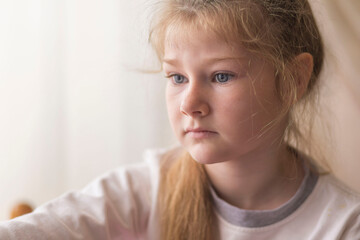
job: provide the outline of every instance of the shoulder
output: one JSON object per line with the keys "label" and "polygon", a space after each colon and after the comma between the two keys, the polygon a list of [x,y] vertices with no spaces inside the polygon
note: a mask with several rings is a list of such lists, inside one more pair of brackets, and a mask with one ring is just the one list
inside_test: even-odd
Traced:
{"label": "shoulder", "polygon": [[[109,171],[96,178],[80,191],[83,193],[97,196],[119,195],[123,193],[139,195],[143,198],[150,198],[150,194],[158,184],[160,169],[164,162],[164,158],[172,149],[163,148],[165,149],[149,149],[144,152],[142,161],[137,163],[128,164]],[[116,199],[115,196],[112,197]]]}
{"label": "shoulder", "polygon": [[80,191],[70,191],[51,201],[37,208],[34,212],[5,223],[0,224],[0,239],[21,239],[25,237],[24,234],[35,239],[74,239],[80,236],[84,239],[106,239],[109,235],[123,239],[135,239],[142,235],[148,227],[149,219],[155,214],[154,205],[156,202],[158,174],[162,157],[169,151],[166,149],[145,151],[143,162],[123,166],[107,172],[96,178]]}
{"label": "shoulder", "polygon": [[320,176],[317,184],[312,195],[312,204],[320,206],[325,207],[329,216],[335,215],[339,217],[344,216],[348,218],[352,218],[360,214],[360,194],[351,189],[344,184],[331,174],[327,174]]}
{"label": "shoulder", "polygon": [[126,214],[130,214],[136,208],[136,212],[143,215],[151,209],[153,203],[157,201],[157,195],[160,178],[160,174],[161,168],[169,162],[170,157],[177,148],[164,148],[162,149],[149,149],[144,152],[142,161],[138,163],[130,164],[122,166],[107,172],[95,179],[79,192],[80,194],[91,197],[100,197],[106,201],[112,202],[121,209],[122,212],[126,211]]}
{"label": "shoulder", "polygon": [[326,195],[331,196],[331,198],[335,201],[342,201],[345,203],[356,206],[360,206],[360,194],[347,186],[339,180],[334,176],[330,174],[326,174],[319,177],[319,188],[321,188],[321,192]]}
{"label": "shoulder", "polygon": [[321,170],[318,166],[314,165],[314,161],[310,157],[305,155],[306,154],[300,153],[309,165],[312,170],[312,173],[318,176],[317,182],[311,194],[305,203],[308,209],[311,209],[312,214],[316,212],[324,214],[328,216],[328,219],[332,219],[333,216],[343,217],[349,219],[353,218],[360,213],[360,194],[350,188],[345,184],[335,177],[335,175],[328,173],[320,173],[325,171]]}
{"label": "shoulder", "polygon": [[316,212],[320,213],[319,222],[320,223],[328,228],[330,232],[337,230],[337,236],[341,236],[340,239],[360,239],[360,194],[349,188],[343,183],[330,174],[327,174],[319,177],[318,183],[311,197],[312,200],[308,206],[312,213]]}

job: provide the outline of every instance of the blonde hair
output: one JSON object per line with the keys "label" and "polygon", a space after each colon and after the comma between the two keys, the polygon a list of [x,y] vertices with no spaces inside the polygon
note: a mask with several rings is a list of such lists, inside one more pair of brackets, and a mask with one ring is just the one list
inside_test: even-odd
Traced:
{"label": "blonde hair", "polygon": [[[252,53],[272,64],[276,71],[276,90],[282,102],[282,110],[278,118],[266,127],[270,128],[286,115],[289,119],[289,123],[283,138],[298,149],[302,148],[310,152],[309,144],[305,144],[304,133],[298,128],[306,119],[308,126],[311,126],[311,114],[303,114],[308,112],[308,106],[315,101],[317,95],[315,89],[316,84],[322,68],[324,56],[322,40],[310,7],[306,0],[163,0],[156,5],[157,9],[152,22],[149,39],[161,63],[164,53],[164,46],[168,32],[178,31],[183,27],[187,30],[195,30],[200,28],[213,33],[219,38],[235,48],[239,44]],[[215,219],[212,208],[212,199],[209,193],[207,176],[203,166],[194,161],[188,153],[170,158],[174,163],[170,166],[162,168],[162,175],[159,193],[159,205],[162,210],[161,215],[161,239],[185,239],[189,240],[208,239],[213,239]],[[313,57],[314,67],[305,94],[300,98],[297,94],[299,85],[290,66],[297,55],[305,52],[310,53]],[[182,35],[192,31],[181,31]],[[311,132],[311,128],[308,128],[307,137]],[[308,117],[303,119],[299,118],[305,115]]]}

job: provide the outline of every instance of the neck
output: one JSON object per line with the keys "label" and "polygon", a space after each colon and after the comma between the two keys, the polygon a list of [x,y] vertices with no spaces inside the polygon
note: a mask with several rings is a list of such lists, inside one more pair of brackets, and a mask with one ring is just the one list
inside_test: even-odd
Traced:
{"label": "neck", "polygon": [[219,196],[232,205],[244,209],[249,209],[264,210],[277,208],[290,199],[296,192],[302,181],[304,174],[301,162],[296,160],[295,156],[287,149],[286,145],[283,145],[275,150],[272,148],[258,149],[245,155],[238,159],[212,164],[205,165],[206,172],[212,185]]}

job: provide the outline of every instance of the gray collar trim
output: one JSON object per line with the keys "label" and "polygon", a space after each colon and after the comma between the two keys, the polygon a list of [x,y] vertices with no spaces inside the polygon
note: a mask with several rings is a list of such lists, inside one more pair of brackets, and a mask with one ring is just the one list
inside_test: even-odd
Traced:
{"label": "gray collar trim", "polygon": [[290,200],[279,207],[275,209],[271,210],[246,210],[238,208],[228,203],[219,197],[212,187],[211,185],[210,188],[211,194],[213,198],[216,210],[220,215],[223,218],[230,223],[237,226],[252,228],[261,227],[267,226],[275,223],[280,221],[288,216],[298,209],[311,193],[316,185],[319,176],[308,169],[310,168],[306,168],[304,178],[299,188],[294,196]]}

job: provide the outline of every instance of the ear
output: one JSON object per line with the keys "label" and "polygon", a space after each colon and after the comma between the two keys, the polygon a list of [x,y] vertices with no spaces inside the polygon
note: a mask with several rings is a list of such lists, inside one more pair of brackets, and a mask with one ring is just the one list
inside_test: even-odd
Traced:
{"label": "ear", "polygon": [[304,94],[305,94],[312,74],[313,68],[313,58],[311,54],[306,52],[305,52],[296,56],[294,60],[294,75],[298,90],[297,93],[297,100],[301,99]]}

